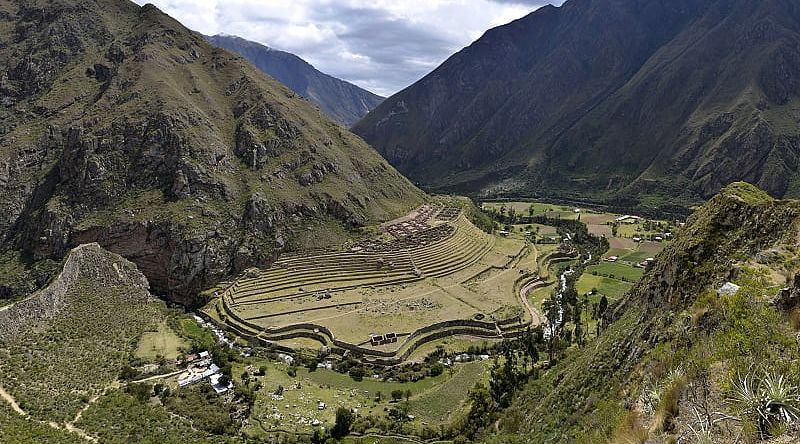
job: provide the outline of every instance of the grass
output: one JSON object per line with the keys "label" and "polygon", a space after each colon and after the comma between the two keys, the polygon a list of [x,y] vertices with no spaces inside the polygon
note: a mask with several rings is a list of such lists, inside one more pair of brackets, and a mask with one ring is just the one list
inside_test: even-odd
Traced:
{"label": "grass", "polygon": [[445,422],[452,413],[459,410],[470,389],[486,375],[486,365],[482,362],[472,362],[462,366],[452,377],[441,384],[411,399],[410,404],[412,414],[416,415],[429,422],[438,423]]}
{"label": "grass", "polygon": [[576,284],[576,289],[579,295],[582,295],[591,292],[592,289],[596,289],[598,293],[612,299],[619,299],[634,285],[630,283],[602,276],[596,276],[584,273],[580,278]]}
{"label": "grass", "polygon": [[587,267],[586,273],[591,274],[595,274],[614,278],[631,282],[636,282],[641,278],[644,272],[643,270],[629,265],[618,263],[603,262],[599,264]]}
{"label": "grass", "polygon": [[505,207],[507,215],[509,209],[513,208],[518,216],[529,217],[529,208],[533,207],[533,217],[544,215],[548,217],[560,217],[563,219],[577,219],[579,213],[574,212],[575,207],[532,201],[534,202],[487,202],[483,203],[483,209],[495,208],[498,212],[501,207]]}
{"label": "grass", "polygon": [[652,257],[655,255],[651,252],[647,251],[634,251],[627,254],[620,255],[620,260],[633,263],[638,263],[650,257]]}
{"label": "grass", "polygon": [[162,322],[158,327],[158,330],[154,332],[145,332],[140,339],[134,356],[152,361],[162,357],[169,360],[175,360],[180,354],[180,350],[189,345],[186,341],[179,336],[168,326],[166,322]]}
{"label": "grass", "polygon": [[[392,390],[411,391],[412,414],[418,414],[421,420],[426,421],[428,411],[435,413],[441,411],[449,404],[457,407],[466,395],[466,391],[485,374],[485,365],[480,362],[457,364],[455,373],[451,376],[448,371],[436,377],[427,377],[419,381],[404,383],[379,381],[367,376],[361,381],[355,381],[350,376],[325,369],[318,369],[312,372],[303,367],[297,368],[295,377],[288,374],[289,366],[281,363],[253,358],[242,364],[235,364],[233,371],[235,384],[241,384],[241,374],[247,370],[251,375],[251,381],[258,380],[264,387],[257,392],[250,423],[245,429],[247,435],[258,437],[277,429],[307,433],[311,431],[310,421],[320,420],[326,428],[333,425],[336,407],[358,409],[360,416],[373,415],[381,417],[385,415],[384,409],[396,405],[389,400]],[[265,375],[253,376],[252,368],[265,370]],[[321,401],[327,405],[326,409],[320,411],[317,404]],[[380,392],[383,398],[376,402],[376,396]],[[281,397],[272,396],[282,389]],[[437,407],[436,398],[442,404]]]}
{"label": "grass", "polygon": [[349,375],[335,372],[336,371],[325,369],[319,369],[311,373],[306,369],[298,369],[298,375],[306,378],[311,382],[320,385],[333,387],[345,390],[356,390],[374,395],[378,392],[388,395],[392,390],[400,389],[404,390],[410,390],[415,394],[425,391],[448,378],[446,374],[435,377],[427,377],[419,381],[403,383],[397,382],[386,382],[374,379],[368,375],[361,381],[355,381]]}

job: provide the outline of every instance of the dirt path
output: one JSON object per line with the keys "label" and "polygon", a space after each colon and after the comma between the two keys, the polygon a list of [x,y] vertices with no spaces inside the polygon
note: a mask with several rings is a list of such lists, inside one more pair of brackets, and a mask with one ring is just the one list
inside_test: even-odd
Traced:
{"label": "dirt path", "polygon": [[132,381],[130,382],[135,383],[139,383],[146,382],[154,380],[166,378],[177,375],[185,371],[184,369],[180,369],[170,373],[157,375],[148,377],[143,379]]}
{"label": "dirt path", "polygon": [[0,397],[8,403],[15,412],[23,416],[28,416],[26,412],[19,406],[13,396],[4,390],[2,386],[0,386]]}
{"label": "dirt path", "polygon": [[537,309],[533,307],[528,298],[529,293],[536,288],[540,288],[540,284],[545,283],[540,280],[536,280],[522,287],[519,292],[519,296],[521,301],[526,308],[530,314],[532,321],[533,325],[542,325],[546,323],[545,319]]}

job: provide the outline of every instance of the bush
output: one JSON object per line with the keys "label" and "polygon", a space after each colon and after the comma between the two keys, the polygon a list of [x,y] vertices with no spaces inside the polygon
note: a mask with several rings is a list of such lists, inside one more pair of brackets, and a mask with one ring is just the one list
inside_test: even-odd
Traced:
{"label": "bush", "polygon": [[431,377],[435,377],[441,375],[444,371],[444,367],[441,363],[437,363],[433,365],[432,365],[429,372]]}
{"label": "bush", "polygon": [[130,384],[125,387],[125,391],[132,396],[137,399],[140,403],[144,403],[148,401],[152,392],[152,386],[143,382],[142,384]]}
{"label": "bush", "polygon": [[349,375],[353,380],[358,381],[362,381],[365,374],[364,369],[360,367],[353,367],[348,371]]}

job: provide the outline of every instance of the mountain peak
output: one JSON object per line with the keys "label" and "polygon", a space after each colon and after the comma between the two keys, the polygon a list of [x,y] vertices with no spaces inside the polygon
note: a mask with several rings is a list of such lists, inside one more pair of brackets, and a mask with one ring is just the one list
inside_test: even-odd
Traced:
{"label": "mountain peak", "polygon": [[259,43],[247,40],[237,36],[219,34],[207,38],[212,44],[239,54],[250,61],[258,68],[317,105],[333,119],[347,126],[353,124],[381,102],[383,98],[350,83],[320,72],[309,63],[293,54],[268,47]]}

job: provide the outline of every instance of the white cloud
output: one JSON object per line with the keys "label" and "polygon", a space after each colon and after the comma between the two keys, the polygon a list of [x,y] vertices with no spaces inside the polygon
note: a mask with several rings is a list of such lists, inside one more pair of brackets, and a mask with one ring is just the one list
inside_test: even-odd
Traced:
{"label": "white cloud", "polygon": [[190,28],[208,35],[223,33],[236,35],[297,54],[324,72],[352,82],[382,95],[389,95],[409,85],[431,71],[453,53],[470,44],[488,29],[521,17],[547,3],[560,4],[563,0],[184,0],[134,0],[141,4],[151,2]]}

